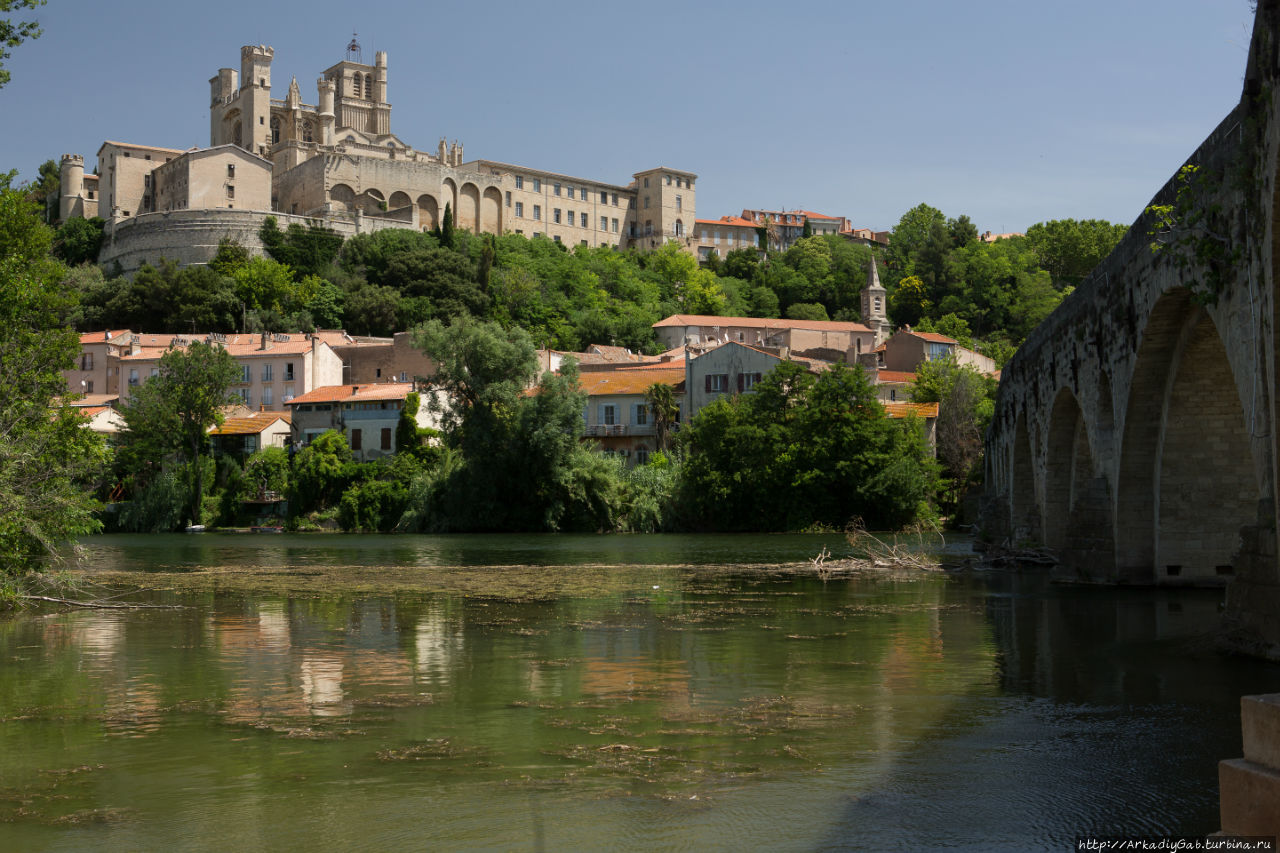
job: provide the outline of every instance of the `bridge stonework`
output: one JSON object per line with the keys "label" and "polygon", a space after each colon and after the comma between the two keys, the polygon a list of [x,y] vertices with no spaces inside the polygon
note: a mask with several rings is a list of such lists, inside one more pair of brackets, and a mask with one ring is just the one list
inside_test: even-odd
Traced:
{"label": "bridge stonework", "polygon": [[1193,205],[1174,224],[1174,236],[1186,238],[1153,251],[1154,216],[1144,212],[1110,256],[1028,339],[1005,368],[986,445],[982,530],[992,541],[1047,546],[1059,555],[1058,578],[1083,583],[1146,585],[1227,585],[1224,642],[1241,651],[1280,659],[1280,563],[1277,559],[1276,357],[1280,243],[1276,190],[1280,150],[1280,0],[1259,3],[1242,100],[1186,162],[1198,168],[1192,181],[1173,176],[1151,203],[1172,204],[1182,188]]}

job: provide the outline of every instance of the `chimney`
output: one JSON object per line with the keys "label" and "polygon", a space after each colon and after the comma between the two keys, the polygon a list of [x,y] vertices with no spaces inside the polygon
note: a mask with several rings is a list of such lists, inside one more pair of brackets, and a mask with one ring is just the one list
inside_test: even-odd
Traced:
{"label": "chimney", "polygon": [[263,331],[260,338],[260,349],[264,350],[268,349],[268,337],[267,332]]}
{"label": "chimney", "polygon": [[109,342],[112,338],[112,334],[109,330],[105,332],[105,340]]}

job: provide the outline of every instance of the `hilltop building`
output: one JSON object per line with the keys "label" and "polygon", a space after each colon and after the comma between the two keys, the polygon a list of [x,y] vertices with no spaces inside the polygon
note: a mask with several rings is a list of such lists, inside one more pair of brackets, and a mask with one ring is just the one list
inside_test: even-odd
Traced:
{"label": "hilltop building", "polygon": [[258,229],[269,214],[282,224],[320,222],[347,236],[390,228],[433,229],[440,225],[447,206],[458,229],[481,233],[514,232],[574,245],[655,248],[670,239],[688,246],[695,216],[697,175],[667,166],[640,170],[624,183],[577,177],[487,159],[465,160],[463,144],[442,139],[433,150],[417,150],[393,132],[388,97],[388,57],[377,51],[372,66],[363,62],[359,44],[353,38],[345,58],[322,72],[316,84],[316,104],[305,103],[295,77],[281,99],[272,97],[273,48],[259,44],[242,47],[240,69],[221,68],[211,80],[209,147],[185,150],[107,141],[99,148],[96,174],[85,174],[82,155],[62,155],[60,217],[100,216],[108,222],[100,263],[118,262],[126,273],[163,256],[186,264],[207,262],[227,235],[259,253]]}

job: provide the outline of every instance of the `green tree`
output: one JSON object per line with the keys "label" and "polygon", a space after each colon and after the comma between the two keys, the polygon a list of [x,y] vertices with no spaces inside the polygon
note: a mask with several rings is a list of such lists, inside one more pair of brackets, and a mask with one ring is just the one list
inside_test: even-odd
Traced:
{"label": "green tree", "polygon": [[55,224],[59,218],[60,208],[60,165],[55,161],[49,158],[38,167],[37,178],[28,188],[29,196],[38,206],[44,221],[49,224]]}
{"label": "green tree", "polygon": [[354,477],[356,470],[352,452],[345,436],[334,430],[328,430],[317,437],[296,455],[293,466],[292,489],[290,493],[290,512],[295,516],[336,505]]}
{"label": "green tree", "polygon": [[72,409],[57,407],[55,398],[67,392],[62,370],[72,368],[80,347],[77,334],[57,321],[68,310],[69,297],[60,285],[65,268],[50,256],[52,233],[40,220],[35,206],[14,189],[1,189],[0,194],[0,386],[6,390],[0,402],[0,524],[0,574],[17,576],[38,568],[57,554],[59,546],[74,537],[97,530],[89,484],[104,464],[104,450],[100,438],[85,428],[82,420]]}
{"label": "green tree", "polygon": [[336,259],[343,245],[343,238],[333,229],[311,222],[305,227],[298,223],[292,223],[282,233],[275,217],[266,217],[259,231],[259,235],[264,247],[271,259],[290,267],[300,277],[312,275],[323,276]]}
{"label": "green tree", "polygon": [[1064,219],[1033,224],[1027,231],[1026,242],[1038,258],[1039,266],[1048,272],[1056,289],[1078,286],[1114,248],[1127,232],[1127,226],[1114,224],[1103,220],[1084,220]]}
{"label": "green tree", "polygon": [[841,528],[857,517],[874,527],[901,527],[916,518],[931,495],[936,477],[919,429],[888,420],[863,372],[837,364],[816,378],[797,363],[782,362],[756,385],[752,393],[722,398],[704,408],[680,434],[679,444],[685,451],[679,501],[691,526],[722,530],[796,530],[816,523]]}
{"label": "green tree", "polygon": [[671,434],[678,420],[679,408],[672,386],[661,382],[656,382],[645,390],[644,395],[646,403],[652,416],[656,437],[657,451],[665,453],[668,448]]}
{"label": "green tree", "polygon": [[786,315],[789,319],[819,321],[826,321],[830,319],[824,306],[819,303],[794,303],[787,308]]}
{"label": "green tree", "polygon": [[[39,37],[42,32],[37,21],[16,22],[4,16],[0,21],[0,89],[10,81],[10,74],[3,66],[3,60],[9,59],[10,49],[19,46],[23,41]],[[34,9],[45,4],[45,0],[0,0],[0,13],[6,14],[23,9]]]}
{"label": "green tree", "polygon": [[105,220],[97,217],[87,219],[80,217],[73,217],[58,227],[53,247],[53,254],[71,267],[87,263],[96,263],[104,237]]}
{"label": "green tree", "polygon": [[958,364],[953,358],[922,362],[917,368],[915,381],[910,391],[911,400],[918,403],[937,402],[939,406],[936,434],[937,455],[944,475],[949,481],[948,503],[955,504],[966,484],[980,475],[984,433],[994,413],[995,380],[981,374],[971,366]]}
{"label": "green tree", "polygon": [[208,429],[223,422],[223,407],[233,404],[238,398],[231,393],[231,385],[239,379],[241,371],[235,360],[224,348],[195,341],[185,349],[171,349],[161,357],[156,375],[135,388],[121,411],[128,427],[121,441],[126,445],[137,442],[137,449],[149,454],[158,451],[171,450],[180,462],[188,466],[190,481],[190,517],[193,523],[202,523],[203,476],[200,470],[200,461],[208,441]]}

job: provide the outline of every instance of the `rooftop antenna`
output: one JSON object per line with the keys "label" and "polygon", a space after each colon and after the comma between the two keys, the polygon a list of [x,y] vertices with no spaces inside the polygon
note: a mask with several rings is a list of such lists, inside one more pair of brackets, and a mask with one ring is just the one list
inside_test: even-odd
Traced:
{"label": "rooftop antenna", "polygon": [[353,29],[353,36],[346,48],[346,60],[363,64],[361,47],[358,41],[356,32]]}

